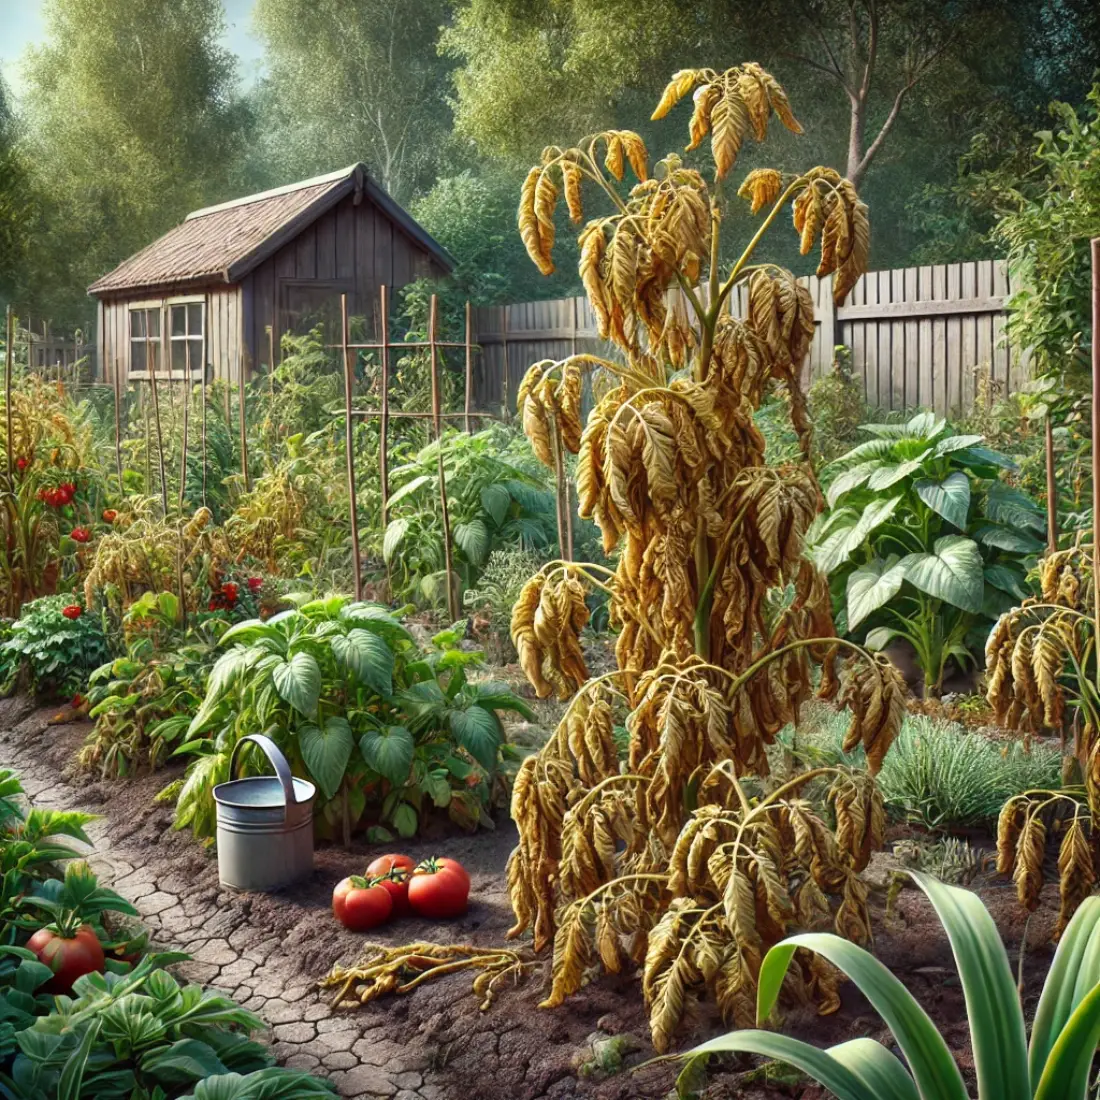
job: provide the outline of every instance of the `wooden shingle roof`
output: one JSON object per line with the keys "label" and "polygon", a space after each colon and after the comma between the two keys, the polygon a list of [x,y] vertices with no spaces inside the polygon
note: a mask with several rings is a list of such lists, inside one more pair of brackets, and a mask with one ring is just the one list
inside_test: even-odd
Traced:
{"label": "wooden shingle roof", "polygon": [[194,211],[181,223],[92,284],[88,292],[96,297],[161,286],[176,286],[217,281],[234,284],[347,195],[356,192],[364,194],[447,271],[453,267],[452,257],[398,204],[370,178],[364,165],[357,164],[330,174]]}

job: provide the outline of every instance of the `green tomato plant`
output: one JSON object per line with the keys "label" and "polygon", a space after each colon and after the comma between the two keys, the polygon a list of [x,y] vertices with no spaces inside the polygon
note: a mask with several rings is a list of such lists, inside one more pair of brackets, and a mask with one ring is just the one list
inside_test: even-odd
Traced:
{"label": "green tomato plant", "polygon": [[481,658],[460,648],[454,634],[439,635],[439,644],[426,653],[386,607],[336,596],[305,602],[266,621],[249,620],[228,629],[221,640],[226,649],[211,668],[202,702],[186,729],[160,727],[164,737],[181,743],[173,751],[195,756],[184,781],[166,796],[176,798],[176,823],[206,837],[214,830],[213,786],[228,779],[230,756],[240,737],[261,730],[277,742],[296,770],[316,783],[322,828],[342,831],[345,841],[360,822],[392,827],[402,836],[412,836],[428,806],[446,807],[459,822],[476,825],[482,812],[471,813],[468,799],[478,793],[487,801],[506,744],[498,711],[510,710],[532,719],[533,713],[502,684],[470,682],[466,669]]}
{"label": "green tomato plant", "polygon": [[993,620],[1027,595],[1026,575],[1044,546],[1045,514],[1030,497],[999,479],[1000,472],[1014,468],[1008,457],[982,446],[982,436],[955,434],[933,413],[920,413],[904,424],[867,424],[862,430],[874,436],[826,467],[828,511],[817,519],[808,537],[809,557],[830,579],[840,631],[866,633],[865,645],[880,650],[896,637],[912,644],[929,693],[938,694],[949,658],[966,667],[982,647]]}

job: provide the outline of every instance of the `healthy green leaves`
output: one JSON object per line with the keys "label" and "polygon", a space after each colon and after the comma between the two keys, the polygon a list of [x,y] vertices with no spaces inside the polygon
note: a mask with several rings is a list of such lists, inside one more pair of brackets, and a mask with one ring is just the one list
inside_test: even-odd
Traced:
{"label": "healthy green leaves", "polygon": [[279,696],[305,717],[312,717],[316,711],[322,685],[321,669],[315,657],[308,653],[300,652],[272,668],[272,681]]}
{"label": "healthy green leaves", "polygon": [[900,590],[905,578],[905,569],[899,566],[897,556],[893,555],[885,561],[876,559],[851,573],[847,585],[847,611],[849,628],[853,629],[874,612],[888,603]]}
{"label": "healthy green leaves", "polygon": [[909,555],[901,560],[898,567],[906,580],[919,590],[964,610],[981,613],[984,588],[983,563],[979,549],[973,541],[962,536],[950,535],[936,540],[932,553],[921,552]]}
{"label": "healthy green leaves", "polygon": [[[959,972],[967,1008],[979,1100],[1086,1100],[1091,1066],[1100,1035],[1100,898],[1086,899],[1065,931],[1049,972],[1036,1013],[1029,1049],[1020,1001],[1009,960],[992,919],[976,895],[914,872],[911,877],[929,898],[946,931]],[[929,1018],[900,982],[868,952],[834,935],[794,935],[773,948],[765,958],[759,979],[758,1014],[761,1022],[769,1016],[796,948],[818,951],[853,980],[886,1022],[905,1058],[909,1072],[878,1043],[876,1051],[850,1043],[824,1051],[781,1035],[757,1031],[735,1032],[687,1052],[692,1059],[719,1051],[749,1051],[792,1064],[844,1100],[913,1100],[916,1096],[948,1100],[967,1100],[966,1088],[949,1050]]]}
{"label": "healthy green leaves", "polygon": [[299,742],[303,759],[325,798],[332,798],[337,792],[343,779],[354,744],[354,736],[346,718],[334,715],[328,718],[322,728],[312,723],[301,726],[298,731]]}
{"label": "healthy green leaves", "polygon": [[360,747],[364,760],[376,771],[396,786],[402,786],[408,777],[415,753],[415,744],[412,734],[404,726],[390,726],[384,729],[368,731],[360,741]]}
{"label": "healthy green leaves", "polygon": [[920,479],[914,483],[915,492],[930,508],[960,530],[965,529],[971,501],[970,481],[966,474],[960,471],[954,471],[941,481],[925,478]]}

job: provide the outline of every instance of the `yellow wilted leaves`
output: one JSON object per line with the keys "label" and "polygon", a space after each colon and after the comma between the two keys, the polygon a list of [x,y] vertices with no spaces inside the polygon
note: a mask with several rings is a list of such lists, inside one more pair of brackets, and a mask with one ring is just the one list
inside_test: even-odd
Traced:
{"label": "yellow wilted leaves", "polygon": [[589,619],[584,586],[578,578],[565,568],[558,568],[549,577],[540,573],[526,583],[513,608],[511,635],[522,667],[541,698],[556,690],[561,699],[569,698],[589,677],[578,637]]}
{"label": "yellow wilted leaves", "polygon": [[804,256],[810,251],[819,235],[821,239],[821,257],[817,272],[818,277],[835,272],[833,287],[834,302],[840,304],[867,268],[870,243],[870,229],[866,205],[859,200],[853,184],[829,168],[815,168],[805,176],[806,185],[795,199],[793,206],[794,227],[800,234],[800,250]]}
{"label": "yellow wilted leaves", "polygon": [[[769,466],[754,413],[777,382],[788,392],[792,421],[808,451],[810,427],[801,386],[802,367],[815,330],[811,295],[786,271],[753,258],[757,235],[725,280],[708,266],[721,254],[722,192],[674,154],[649,167],[645,147],[632,131],[605,131],[570,149],[548,148],[523,187],[519,227],[537,264],[549,268],[555,202],[562,191],[574,222],[584,217],[582,182],[602,188],[613,211],[588,220],[579,234],[579,272],[601,336],[617,345],[615,360],[580,354],[530,367],[517,394],[524,428],[539,459],[561,472],[564,451],[575,452],[578,514],[595,520],[615,567],[553,563],[526,584],[513,608],[512,633],[521,665],[540,696],[573,697],[554,735],[518,772],[512,802],[520,840],[507,868],[517,935],[532,927],[536,951],[554,944],[549,1007],[560,1004],[595,974],[639,963],[654,1044],[666,1050],[692,1001],[708,994],[731,1022],[750,1023],[761,958],[792,927],[832,927],[855,940],[869,936],[866,890],[858,876],[884,835],[883,803],[869,774],[841,771],[830,794],[837,824],[833,831],[797,793],[801,778],[767,795],[768,747],[811,694],[812,661],[827,656],[823,679],[854,711],[846,750],[863,745],[871,771],[877,770],[901,722],[904,683],[893,667],[857,654],[837,682],[828,580],[802,555],[805,535],[823,503],[809,463]],[[772,112],[798,130],[780,86],[759,65],[747,64],[725,71],[685,70],[673,76],[655,118],[692,92],[691,149],[709,137],[717,182],[730,172],[747,135],[763,140]],[[850,185],[825,168],[785,181],[775,169],[758,169],[740,187],[755,209],[793,197],[804,238],[823,241],[823,262],[843,284],[866,264],[865,211]],[[617,670],[589,682],[579,641],[587,583],[607,591]],[[831,1012],[838,1006],[836,973],[809,955],[793,970],[793,991]],[[581,427],[582,371],[593,366],[612,378]],[[734,297],[747,303],[742,317],[730,312]],[[628,165],[638,180],[624,196]]]}

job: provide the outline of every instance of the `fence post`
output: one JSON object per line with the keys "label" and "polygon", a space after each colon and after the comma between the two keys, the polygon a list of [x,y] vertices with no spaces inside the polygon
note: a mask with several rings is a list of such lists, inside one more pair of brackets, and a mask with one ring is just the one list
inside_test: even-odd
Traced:
{"label": "fence post", "polygon": [[443,527],[448,609],[452,622],[457,621],[459,612],[454,582],[450,524],[449,519],[443,456],[442,429],[438,367],[437,328],[438,303],[437,294],[432,294],[430,303],[429,330],[432,416],[434,433],[437,445],[437,475]]}
{"label": "fence post", "polygon": [[509,401],[509,364],[508,341],[508,307],[505,303],[501,308],[501,326],[503,366],[502,371],[502,411],[506,422],[511,420],[511,411]]}
{"label": "fence post", "polygon": [[[159,401],[159,392],[157,382],[157,361],[159,357],[159,353],[163,347],[163,337],[160,345],[156,345],[151,363],[150,379],[158,455],[158,466],[163,516],[167,518],[168,506],[168,494],[165,467],[162,430]],[[149,347],[147,343],[147,357]]]}
{"label": "fence post", "polygon": [[341,297],[342,343],[345,389],[345,436],[347,479],[349,494],[352,553],[355,598],[359,602],[363,597],[357,507],[356,482],[354,460],[353,391],[354,375],[354,365],[349,348],[349,322],[346,292]]}

